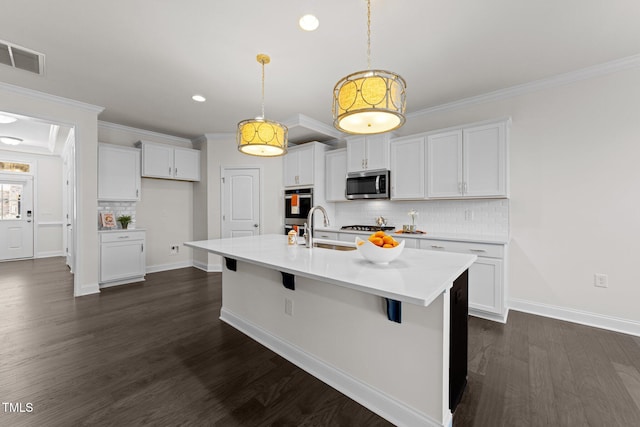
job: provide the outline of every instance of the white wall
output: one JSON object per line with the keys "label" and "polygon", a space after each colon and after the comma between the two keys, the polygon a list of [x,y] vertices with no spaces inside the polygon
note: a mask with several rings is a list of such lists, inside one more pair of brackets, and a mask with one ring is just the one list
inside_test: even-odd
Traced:
{"label": "white wall", "polygon": [[[424,131],[489,119],[511,116],[513,120],[510,141],[510,171],[511,193],[510,206],[511,240],[509,270],[509,298],[513,304],[540,312],[561,308],[565,312],[575,311],[606,322],[610,317],[634,322],[635,331],[640,331],[640,285],[640,274],[637,268],[637,257],[640,252],[640,169],[637,164],[640,153],[640,69],[629,69],[604,76],[509,98],[411,118],[412,127]],[[609,274],[609,287],[605,289],[594,287],[594,273]]]}
{"label": "white wall", "polygon": [[[193,240],[193,220],[194,216],[193,205],[194,183],[181,181],[146,178],[142,178],[141,200],[135,204],[136,218],[135,228],[146,228],[146,257],[147,271],[157,271],[183,267],[192,265],[192,250],[181,245],[178,255],[170,255],[169,246]],[[142,140],[172,145],[182,147],[193,148],[190,140],[104,122],[99,122],[98,133],[99,142],[134,147],[137,141]]]}

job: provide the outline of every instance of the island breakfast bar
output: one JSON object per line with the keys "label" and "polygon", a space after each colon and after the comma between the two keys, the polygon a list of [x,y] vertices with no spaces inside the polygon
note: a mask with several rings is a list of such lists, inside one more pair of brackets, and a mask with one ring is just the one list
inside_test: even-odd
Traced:
{"label": "island breakfast bar", "polygon": [[[459,399],[466,380],[466,303],[467,271],[477,256],[410,249],[405,249],[399,258],[387,265],[372,264],[362,258],[358,252],[287,245],[287,235],[261,235],[257,236],[186,242],[186,246],[223,256],[222,305],[220,319],[396,425],[405,426],[450,426],[452,422],[450,401]],[[463,386],[450,397],[450,357],[464,360],[464,371],[457,373]],[[463,327],[452,333],[450,318],[455,299],[463,302]],[[456,355],[449,347],[458,339],[463,341],[463,349]],[[460,288],[453,291],[454,283]]]}

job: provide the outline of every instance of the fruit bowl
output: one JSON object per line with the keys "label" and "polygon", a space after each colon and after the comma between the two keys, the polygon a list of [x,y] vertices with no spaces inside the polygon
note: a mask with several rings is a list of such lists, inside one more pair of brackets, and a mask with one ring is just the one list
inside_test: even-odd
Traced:
{"label": "fruit bowl", "polygon": [[355,238],[356,247],[361,256],[371,263],[378,264],[387,264],[397,258],[402,252],[405,244],[404,240],[400,241],[396,247],[388,248],[380,247],[368,240],[363,240],[358,237]]}

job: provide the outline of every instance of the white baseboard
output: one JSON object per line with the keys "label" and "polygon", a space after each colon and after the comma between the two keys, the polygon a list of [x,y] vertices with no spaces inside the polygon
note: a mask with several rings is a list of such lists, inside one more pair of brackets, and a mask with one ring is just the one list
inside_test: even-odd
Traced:
{"label": "white baseboard", "polygon": [[500,315],[479,310],[469,307],[468,313],[472,316],[481,318],[501,323],[506,323],[508,315],[508,309],[506,309],[504,315]]}
{"label": "white baseboard", "polygon": [[188,261],[184,261],[173,263],[156,265],[150,266],[146,266],[146,273],[152,273],[177,269],[190,267],[194,265],[189,259]]}
{"label": "white baseboard", "polygon": [[517,299],[510,299],[508,303],[510,309],[571,322],[628,334],[636,336],[640,336],[640,322],[619,318],[612,317],[595,313],[557,306]]}
{"label": "white baseboard", "polygon": [[222,272],[222,264],[208,264],[197,261],[194,260],[192,266],[193,264],[193,267],[197,268],[206,272]]}
{"label": "white baseboard", "polygon": [[44,252],[37,252],[35,258],[41,258],[60,257],[64,257],[65,253],[62,251],[48,251]]}
{"label": "white baseboard", "polygon": [[298,347],[239,317],[222,307],[220,319],[281,356],[350,398],[398,426],[415,426],[440,427],[452,425],[452,417],[450,412],[442,424],[428,416],[417,411],[361,381],[319,359]]}

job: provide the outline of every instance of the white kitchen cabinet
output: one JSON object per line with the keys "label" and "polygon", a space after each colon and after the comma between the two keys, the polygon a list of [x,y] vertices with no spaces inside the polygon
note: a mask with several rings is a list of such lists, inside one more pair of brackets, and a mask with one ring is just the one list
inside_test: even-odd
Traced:
{"label": "white kitchen cabinet", "polygon": [[506,304],[507,289],[506,284],[506,244],[496,244],[426,239],[419,239],[419,249],[475,254],[479,257],[469,269],[469,314],[479,317],[504,323],[506,322],[508,311]]}
{"label": "white kitchen cabinet", "polygon": [[98,146],[98,200],[105,201],[135,201],[140,200],[141,177],[140,174],[140,150],[133,148],[101,143]]}
{"label": "white kitchen cabinet", "polygon": [[196,181],[200,181],[200,151],[186,148],[174,148],[174,178],[178,180]]}
{"label": "white kitchen cabinet", "polygon": [[477,260],[469,269],[469,308],[476,313],[488,313],[495,314],[502,316],[504,312],[503,282],[503,260],[478,256]]}
{"label": "white kitchen cabinet", "polygon": [[346,190],[347,160],[347,153],[345,148],[326,152],[325,159],[325,190],[326,192],[325,197],[326,201],[332,202],[341,201],[347,201],[345,196]]}
{"label": "white kitchen cabinet", "polygon": [[200,153],[198,150],[142,141],[137,144],[142,150],[142,177],[192,181],[200,181]]}
{"label": "white kitchen cabinet", "polygon": [[428,136],[427,139],[426,169],[427,173],[427,198],[440,198],[459,197],[463,196],[462,185],[463,178],[462,173],[462,151],[463,147],[461,130],[452,131]]}
{"label": "white kitchen cabinet", "polygon": [[465,128],[463,132],[463,159],[464,195],[468,197],[486,197],[499,196],[504,197],[508,196],[507,181],[507,143],[505,122]]}
{"label": "white kitchen cabinet", "polygon": [[299,146],[290,147],[284,159],[284,180],[285,187],[302,186],[310,186],[314,184],[314,155],[313,144],[303,144]]}
{"label": "white kitchen cabinet", "polygon": [[389,155],[390,135],[387,133],[384,134],[352,137],[347,138],[347,172],[358,172],[366,170],[389,169]]}
{"label": "white kitchen cabinet", "polygon": [[100,233],[100,286],[105,287],[118,285],[128,283],[143,281],[146,272],[145,249],[145,230],[119,230],[117,231],[109,231]]}
{"label": "white kitchen cabinet", "polygon": [[314,193],[318,194],[321,201],[324,194],[325,152],[328,147],[324,144],[317,142],[309,142],[295,146],[290,147],[284,158],[283,174],[285,187],[314,186]]}
{"label": "white kitchen cabinet", "polygon": [[506,126],[505,122],[499,122],[460,129],[427,136],[426,168],[427,172],[427,198],[496,197],[508,197],[507,177],[508,165]]}
{"label": "white kitchen cabinet", "polygon": [[391,169],[391,199],[398,200],[409,199],[421,199],[425,198],[425,137],[416,137],[391,142],[390,149]]}

